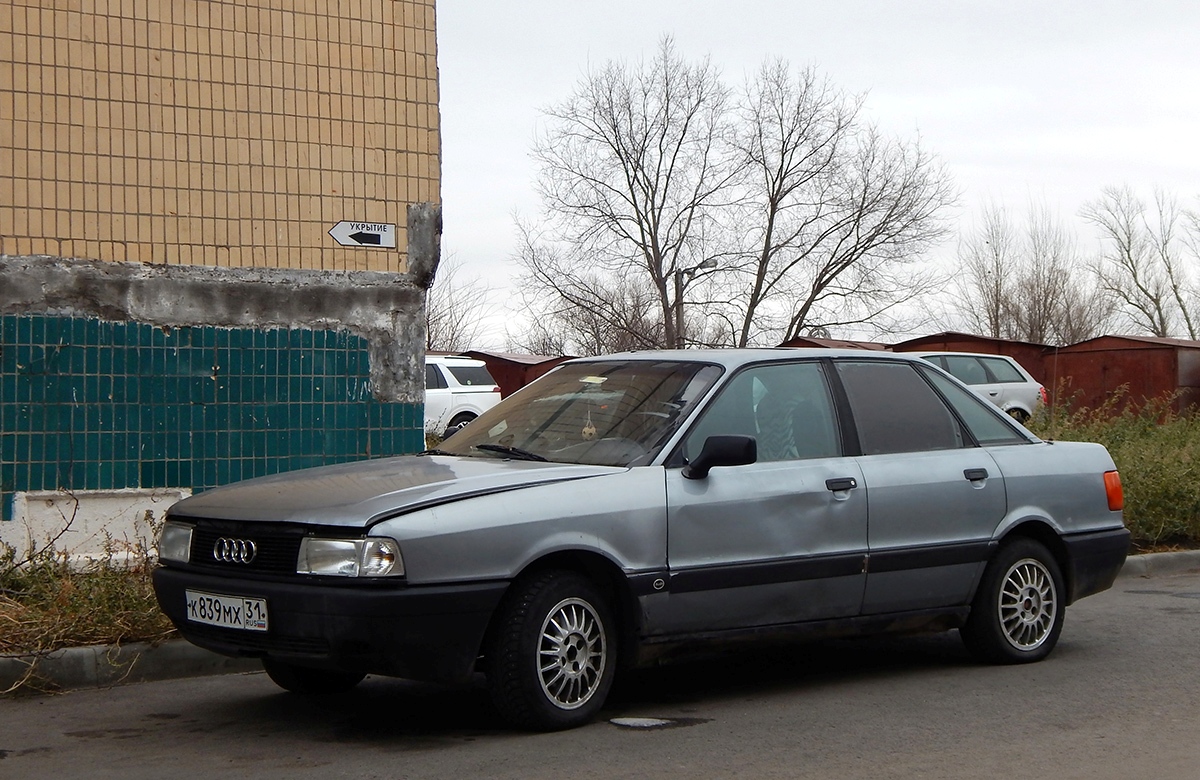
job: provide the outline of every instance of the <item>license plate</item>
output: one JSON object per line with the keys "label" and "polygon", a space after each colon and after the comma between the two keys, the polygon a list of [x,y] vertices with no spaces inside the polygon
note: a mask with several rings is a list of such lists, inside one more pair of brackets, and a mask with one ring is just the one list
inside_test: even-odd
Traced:
{"label": "license plate", "polygon": [[265,599],[185,590],[187,619],[192,622],[222,627],[265,632],[268,628],[267,604]]}

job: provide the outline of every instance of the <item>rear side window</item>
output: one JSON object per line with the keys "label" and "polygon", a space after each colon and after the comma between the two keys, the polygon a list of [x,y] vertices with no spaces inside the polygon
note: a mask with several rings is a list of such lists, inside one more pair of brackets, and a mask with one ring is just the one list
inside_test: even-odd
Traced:
{"label": "rear side window", "polygon": [[977,358],[966,356],[945,356],[945,368],[954,376],[964,383],[970,385],[985,384],[990,381],[987,371]]}
{"label": "rear side window", "polygon": [[495,381],[485,366],[457,365],[450,364],[446,366],[460,385],[470,386],[496,385]]}
{"label": "rear side window", "polygon": [[980,361],[984,364],[995,379],[996,382],[1005,383],[1023,383],[1028,381],[1022,374],[1013,364],[1006,360],[1001,358],[980,358]]}
{"label": "rear side window", "polygon": [[1018,432],[1005,420],[1001,416],[994,405],[981,399],[973,393],[954,383],[943,375],[927,370],[926,375],[959,415],[976,441],[982,445],[1024,444],[1030,441]]}
{"label": "rear side window", "polygon": [[890,453],[952,449],[964,446],[964,437],[956,420],[941,398],[910,364],[878,361],[837,362],[838,372],[850,401],[863,453],[868,455]]}

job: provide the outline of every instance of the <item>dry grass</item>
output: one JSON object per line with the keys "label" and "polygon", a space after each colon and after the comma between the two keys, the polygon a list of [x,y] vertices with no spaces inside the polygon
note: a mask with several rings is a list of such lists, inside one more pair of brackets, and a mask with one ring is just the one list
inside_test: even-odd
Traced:
{"label": "dry grass", "polygon": [[[148,549],[135,550],[130,557],[112,550],[106,558],[82,565],[70,562],[67,556],[47,547],[21,560],[11,548],[0,547],[0,655],[22,657],[33,661],[61,648],[91,645],[117,645],[134,641],[155,643],[172,636],[174,629],[158,607],[151,583],[151,573],[155,564]],[[13,688],[30,683],[36,676],[36,663],[31,663],[29,674]]]}

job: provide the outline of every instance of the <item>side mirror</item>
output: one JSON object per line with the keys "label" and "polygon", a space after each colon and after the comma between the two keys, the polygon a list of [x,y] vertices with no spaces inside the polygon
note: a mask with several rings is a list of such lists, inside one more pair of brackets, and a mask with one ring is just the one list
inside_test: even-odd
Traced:
{"label": "side mirror", "polygon": [[757,462],[757,443],[754,437],[742,435],[714,435],[707,438],[701,451],[693,460],[683,467],[682,474],[686,479],[705,479],[711,468],[721,466],[731,466],[744,465]]}

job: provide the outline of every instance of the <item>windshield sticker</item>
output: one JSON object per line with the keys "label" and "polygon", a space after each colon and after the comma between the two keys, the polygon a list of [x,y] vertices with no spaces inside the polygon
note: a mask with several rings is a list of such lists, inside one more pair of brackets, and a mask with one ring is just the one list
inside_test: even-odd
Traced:
{"label": "windshield sticker", "polygon": [[505,432],[508,427],[507,420],[503,420],[489,430],[489,437],[494,438]]}
{"label": "windshield sticker", "polygon": [[579,378],[579,381],[583,383],[600,385],[607,381],[608,377],[598,376],[587,376]]}

